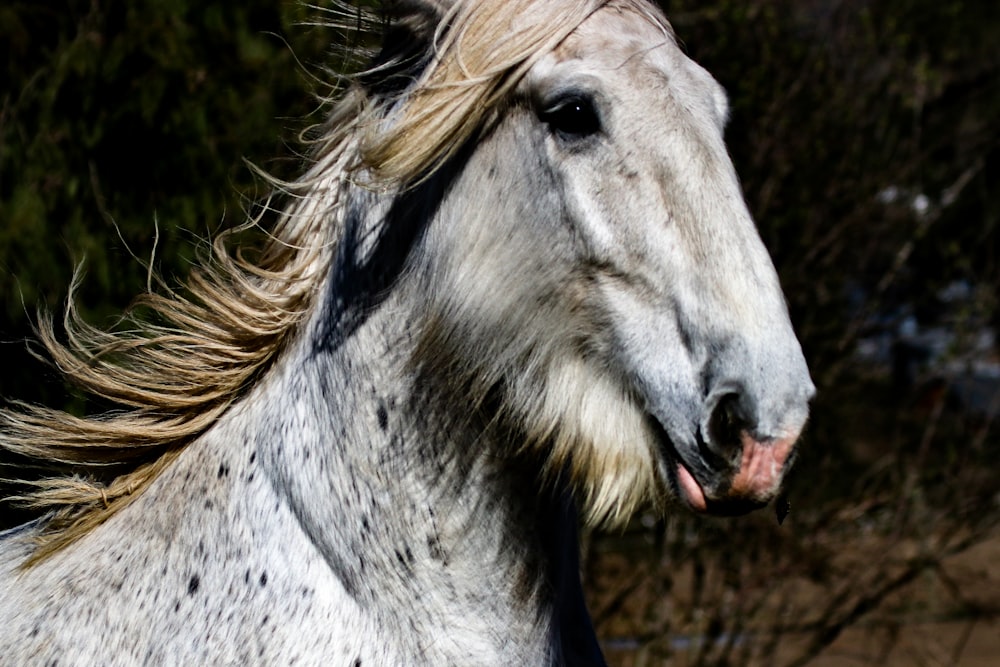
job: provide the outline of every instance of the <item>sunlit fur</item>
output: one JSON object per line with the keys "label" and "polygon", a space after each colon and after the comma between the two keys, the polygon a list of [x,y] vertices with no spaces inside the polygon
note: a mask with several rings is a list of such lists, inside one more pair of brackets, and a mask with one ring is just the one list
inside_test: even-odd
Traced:
{"label": "sunlit fur", "polygon": [[[494,213],[490,221],[461,232],[461,252],[444,251],[430,263],[434,280],[423,295],[427,306],[414,363],[434,386],[451,385],[450,394],[479,406],[498,396],[495,417],[524,438],[510,444],[513,452],[536,451],[548,477],[558,476],[568,467],[584,513],[590,523],[617,525],[644,503],[662,503],[663,481],[657,477],[653,440],[641,401],[631,392],[629,381],[600,348],[613,345],[606,337],[608,328],[584,275],[574,275],[553,247],[538,255],[533,248],[518,246],[516,235],[505,236],[506,215]],[[519,225],[516,215],[508,224]]]}

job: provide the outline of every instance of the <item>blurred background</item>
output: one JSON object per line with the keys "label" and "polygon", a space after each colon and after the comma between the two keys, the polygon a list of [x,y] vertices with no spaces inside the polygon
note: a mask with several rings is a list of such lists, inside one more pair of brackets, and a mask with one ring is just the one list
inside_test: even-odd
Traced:
{"label": "blurred background", "polygon": [[[1000,395],[1000,121],[1000,4],[983,0],[856,0],[662,1],[687,52],[717,77],[730,93],[733,113],[726,137],[763,239],[773,255],[819,391],[789,496],[791,513],[781,526],[769,512],[732,520],[639,517],[625,534],[592,534],[585,542],[584,569],[595,620],[612,665],[992,665],[1000,662],[1000,485],[998,478]],[[63,386],[50,368],[32,356],[32,322],[39,307],[60,313],[75,266],[83,262],[85,274],[76,299],[88,322],[108,327],[146,284],[149,262],[170,282],[182,280],[200,245],[221,227],[238,223],[267,190],[245,161],[285,178],[297,174],[300,133],[322,118],[317,96],[331,93],[325,69],[341,66],[330,44],[344,37],[314,24],[318,11],[293,1],[31,0],[0,5],[0,396],[86,412],[101,408]]]}

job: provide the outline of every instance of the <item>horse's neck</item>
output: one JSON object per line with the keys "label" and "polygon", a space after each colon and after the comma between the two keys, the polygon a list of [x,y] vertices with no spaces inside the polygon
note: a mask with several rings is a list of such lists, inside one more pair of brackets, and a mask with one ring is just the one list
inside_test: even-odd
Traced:
{"label": "horse's neck", "polygon": [[[468,636],[452,638],[485,658],[492,650],[534,660],[551,650],[560,621],[554,618],[563,586],[552,570],[568,559],[555,551],[576,550],[575,541],[544,542],[542,538],[565,528],[574,519],[562,500],[547,500],[539,492],[531,471],[514,469],[501,461],[495,444],[464,413],[429,405],[415,394],[407,367],[410,343],[405,305],[390,297],[349,336],[332,347],[305,340],[266,386],[267,400],[253,429],[277,490],[350,596],[403,633],[416,626],[450,638],[457,628],[469,628]],[[576,582],[575,560],[570,557],[571,580]]]}

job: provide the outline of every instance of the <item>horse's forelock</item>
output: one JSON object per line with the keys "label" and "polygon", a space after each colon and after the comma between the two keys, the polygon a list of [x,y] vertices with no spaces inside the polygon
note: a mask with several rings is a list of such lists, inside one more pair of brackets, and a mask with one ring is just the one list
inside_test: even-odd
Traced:
{"label": "horse's forelock", "polygon": [[400,92],[398,97],[382,100],[383,116],[368,124],[361,146],[361,163],[380,182],[399,186],[418,181],[455,154],[513,89],[535,61],[555,47],[606,0],[566,3],[543,0],[505,0],[501,2],[479,2],[468,0],[448,2],[404,2],[396,8],[403,15],[399,25],[409,27],[417,39],[423,40],[424,58],[414,58],[413,84]]}

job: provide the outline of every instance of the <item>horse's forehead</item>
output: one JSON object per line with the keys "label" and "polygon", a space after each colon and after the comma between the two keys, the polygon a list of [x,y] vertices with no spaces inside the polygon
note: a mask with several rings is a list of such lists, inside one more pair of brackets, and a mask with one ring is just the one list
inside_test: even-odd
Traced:
{"label": "horse's forehead", "polygon": [[648,55],[654,55],[655,61],[662,67],[679,54],[673,37],[664,25],[655,24],[652,18],[636,11],[613,7],[607,7],[591,15],[552,52],[556,63],[577,61],[618,69],[643,62],[649,62]]}
{"label": "horse's forehead", "polygon": [[728,101],[723,89],[708,72],[685,55],[666,20],[656,8],[616,4],[606,6],[589,17],[555,49],[539,62],[529,82],[545,81],[557,73],[572,76],[578,74],[601,82],[600,87],[614,98],[639,102],[650,108],[683,100],[683,106],[698,113],[697,122],[713,133],[726,124],[728,116]]}

